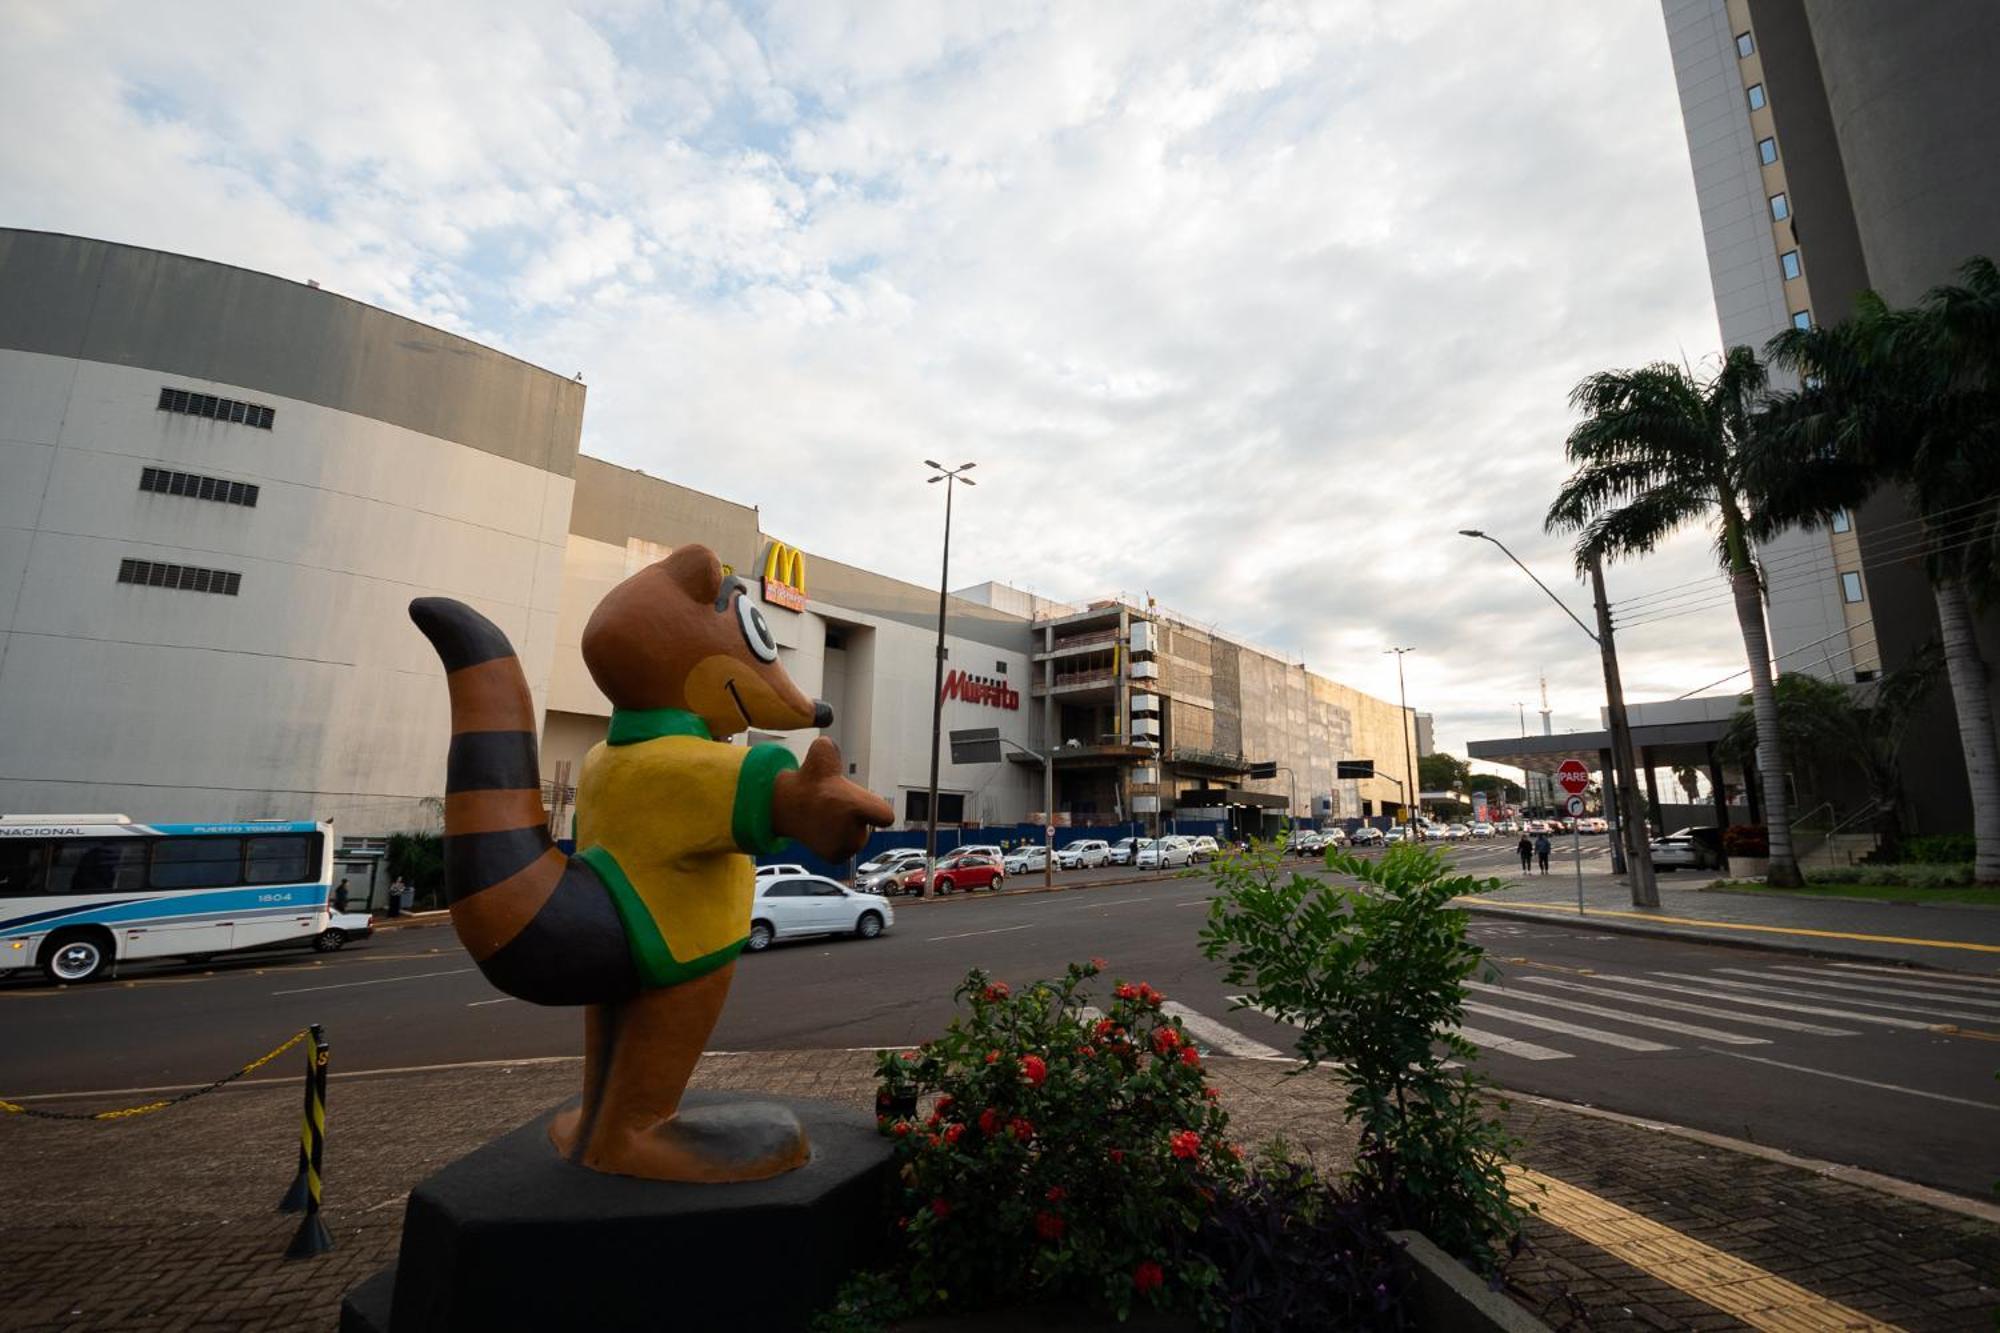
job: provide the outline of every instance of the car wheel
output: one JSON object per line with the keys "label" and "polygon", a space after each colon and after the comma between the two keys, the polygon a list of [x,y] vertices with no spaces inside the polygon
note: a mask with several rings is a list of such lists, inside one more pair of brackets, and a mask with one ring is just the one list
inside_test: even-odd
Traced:
{"label": "car wheel", "polygon": [[314,938],[313,947],[316,952],[327,953],[340,950],[346,942],[346,932],[340,928],[330,927]]}
{"label": "car wheel", "polygon": [[108,970],[112,957],[104,936],[94,931],[78,931],[58,934],[44,946],[40,965],[48,979],[59,984],[78,984],[99,980]]}
{"label": "car wheel", "polygon": [[867,911],[862,914],[857,924],[855,932],[861,939],[876,939],[883,931],[883,922],[879,912]]}
{"label": "car wheel", "polygon": [[955,886],[953,881],[948,877],[942,877],[935,881],[936,893],[941,896],[952,892]]}
{"label": "car wheel", "polygon": [[774,933],[769,923],[760,920],[753,921],[745,948],[751,952],[761,952],[768,948],[774,938]]}
{"label": "car wheel", "polygon": [[990,883],[989,888],[992,891],[997,892],[1004,888],[1005,880],[1004,874],[1000,875],[995,875]]}

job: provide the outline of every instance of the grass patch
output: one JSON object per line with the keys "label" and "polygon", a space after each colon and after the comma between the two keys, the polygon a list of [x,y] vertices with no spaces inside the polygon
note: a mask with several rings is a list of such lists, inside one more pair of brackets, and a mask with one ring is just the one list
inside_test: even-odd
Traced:
{"label": "grass patch", "polygon": [[1741,881],[1719,881],[1710,887],[1712,891],[1796,898],[1804,896],[1910,903],[1937,903],[2000,906],[2000,887],[1967,885],[1924,887],[1901,884],[1837,882],[1828,883],[1809,878],[1804,889],[1794,890]]}

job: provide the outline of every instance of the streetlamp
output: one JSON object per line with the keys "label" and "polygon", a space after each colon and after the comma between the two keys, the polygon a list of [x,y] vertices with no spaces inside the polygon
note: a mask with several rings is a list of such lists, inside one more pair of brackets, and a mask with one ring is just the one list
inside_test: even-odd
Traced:
{"label": "streetlamp", "polygon": [[1406,757],[1406,776],[1408,784],[1403,793],[1411,840],[1416,841],[1416,810],[1415,799],[1421,795],[1414,764],[1413,740],[1411,734],[1414,729],[1409,713],[1404,679],[1403,658],[1408,652],[1415,651],[1413,647],[1393,647],[1384,653],[1396,655],[1398,660],[1399,702],[1403,714]]}
{"label": "streetlamp", "polygon": [[931,896],[934,888],[938,790],[944,667],[947,651],[945,644],[952,486],[955,481],[971,486],[976,484],[972,479],[961,475],[977,466],[971,461],[949,470],[933,460],[923,460],[935,473],[927,479],[929,483],[945,482],[947,499],[945,517],[937,629],[936,658],[933,698],[933,732],[927,807],[926,866],[923,896]]}
{"label": "streetlamp", "polygon": [[1636,762],[1618,666],[1613,631],[1600,560],[1593,556],[1589,561],[1598,627],[1594,632],[1499,540],[1479,530],[1459,530],[1461,535],[1490,542],[1498,548],[1580,627],[1599,646],[1606,686],[1615,781],[1618,797],[1614,809],[1622,826],[1634,906],[1659,907],[1658,890],[1642,821],[1638,817]]}

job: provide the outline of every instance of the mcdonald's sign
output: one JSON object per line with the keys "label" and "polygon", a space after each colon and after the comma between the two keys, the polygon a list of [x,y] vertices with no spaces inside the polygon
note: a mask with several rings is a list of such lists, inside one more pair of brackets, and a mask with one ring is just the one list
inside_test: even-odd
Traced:
{"label": "mcdonald's sign", "polygon": [[772,541],[768,547],[763,568],[762,588],[763,598],[767,603],[802,612],[807,606],[805,559],[800,551],[783,543]]}

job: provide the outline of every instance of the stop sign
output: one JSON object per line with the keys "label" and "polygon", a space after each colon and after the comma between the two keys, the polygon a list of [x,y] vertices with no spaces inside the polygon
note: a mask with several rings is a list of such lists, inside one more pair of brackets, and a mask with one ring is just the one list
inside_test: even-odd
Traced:
{"label": "stop sign", "polygon": [[1566,759],[1559,767],[1556,774],[1558,783],[1571,795],[1581,795],[1589,785],[1589,771],[1581,761],[1574,759]]}

